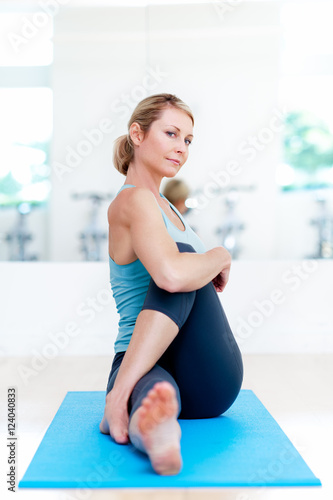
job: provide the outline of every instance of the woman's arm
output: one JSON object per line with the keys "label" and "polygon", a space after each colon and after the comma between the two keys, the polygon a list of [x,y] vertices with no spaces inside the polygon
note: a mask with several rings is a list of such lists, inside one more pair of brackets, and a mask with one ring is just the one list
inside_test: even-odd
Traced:
{"label": "woman's arm", "polygon": [[159,206],[152,192],[145,188],[137,188],[132,190],[128,197],[124,215],[127,220],[134,252],[140,260],[159,287],[171,292],[182,292],[195,290],[205,286],[224,270],[224,276],[228,276],[231,263],[231,256],[225,248],[219,246],[200,254],[187,252],[183,253],[179,252],[178,247],[167,231]]}

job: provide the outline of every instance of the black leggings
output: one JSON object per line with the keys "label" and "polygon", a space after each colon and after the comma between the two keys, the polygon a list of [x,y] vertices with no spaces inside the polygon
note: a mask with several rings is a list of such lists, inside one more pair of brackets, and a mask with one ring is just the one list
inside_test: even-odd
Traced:
{"label": "black leggings", "polygon": [[[243,365],[240,351],[232,333],[215,288],[212,282],[195,291],[170,293],[158,287],[151,278],[143,309],[157,310],[169,316],[179,327],[179,331],[175,338],[151,370],[144,375],[136,384],[128,401],[129,419],[150,390],[157,381],[169,381],[175,388],[179,406],[178,418],[187,419],[212,418],[221,415],[233,404],[240,390],[243,377]],[[118,352],[114,357],[108,382],[106,393],[111,391],[125,352]],[[176,243],[180,252],[195,252],[192,246],[184,243]]]}

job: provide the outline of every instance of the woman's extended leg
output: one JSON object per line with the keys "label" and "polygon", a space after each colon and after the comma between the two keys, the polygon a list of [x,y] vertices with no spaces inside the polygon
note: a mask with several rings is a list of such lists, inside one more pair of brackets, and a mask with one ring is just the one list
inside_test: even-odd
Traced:
{"label": "woman's extended leg", "polygon": [[[180,449],[181,430],[177,419],[181,406],[179,390],[175,381],[168,371],[156,364],[143,376],[137,382],[128,401],[124,399],[117,402],[117,396],[113,397],[115,380],[118,380],[120,366],[124,367],[123,363],[127,352],[118,352],[114,358],[107,386],[107,392],[104,416],[99,429],[105,433],[109,433],[114,437],[114,429],[119,429],[118,433],[124,428],[133,445],[142,452],[147,453],[154,469],[157,473],[167,475],[177,474],[181,468],[182,464]],[[159,312],[146,310],[139,314],[156,314],[167,319],[172,323],[170,319]],[[166,338],[169,334],[170,327],[172,331],[174,325],[170,324],[165,332]],[[147,366],[145,360],[138,368],[142,370],[142,366]],[[134,401],[136,405],[136,411],[131,411]],[[122,441],[116,439],[117,442],[127,442],[127,438]],[[126,370],[122,375],[126,380]],[[159,328],[159,333],[163,333],[163,329]],[[129,424],[129,413],[131,413],[131,420]],[[118,426],[113,426],[115,419]],[[145,356],[143,352],[143,360]]]}
{"label": "woman's extended leg", "polygon": [[179,406],[177,401],[175,388],[168,381],[156,382],[141,402],[140,406],[131,415],[129,427],[129,434],[132,444],[138,449],[146,453],[149,457],[152,466],[157,473],[165,475],[170,475],[177,474],[180,470],[182,466],[182,461],[180,449],[181,429],[177,417],[179,413]]}
{"label": "woman's extended leg", "polygon": [[[130,397],[134,388],[136,389],[134,396],[141,396],[141,401],[155,382],[165,380],[168,374],[164,369],[162,374],[156,373],[156,369],[152,369],[179,331],[179,327],[170,317],[153,310],[143,310],[138,316],[136,323],[128,348],[119,361],[119,356],[115,357],[108,383],[105,409],[103,418],[100,427],[101,432],[108,433],[119,443],[128,443],[129,411],[131,407],[131,402]],[[150,382],[147,386],[147,381],[141,378],[150,371]],[[178,392],[178,400],[180,400]],[[130,407],[128,408],[127,401]]]}

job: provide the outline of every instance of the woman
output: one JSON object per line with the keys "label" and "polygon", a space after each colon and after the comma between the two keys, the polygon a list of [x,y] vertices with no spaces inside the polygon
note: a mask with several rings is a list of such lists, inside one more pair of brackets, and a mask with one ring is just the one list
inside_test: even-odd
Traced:
{"label": "woman", "polygon": [[190,191],[188,187],[185,182],[179,179],[171,179],[166,185],[163,191],[163,194],[172,205],[183,215],[189,210],[185,203],[188,197],[189,197]]}
{"label": "woman", "polygon": [[169,94],[158,94],[146,98],[137,105],[128,123],[128,134],[117,139],[114,150],[114,165],[127,178],[108,210],[110,282],[120,318],[118,335],[115,342],[115,354],[107,386],[105,411],[100,426],[101,432],[108,434],[118,443],[123,444],[130,442],[139,450],[147,454],[154,470],[159,474],[168,475],[177,474],[182,466],[180,445],[181,431],[177,418],[209,418],[218,416],[230,407],[239,393],[243,376],[243,369],[241,355],[229,326],[217,294],[223,290],[227,284],[231,262],[230,254],[221,246],[206,251],[201,241],[178,212],[158,190],[163,177],[174,177],[187,160],[193,133],[194,120],[190,109],[176,96]]}

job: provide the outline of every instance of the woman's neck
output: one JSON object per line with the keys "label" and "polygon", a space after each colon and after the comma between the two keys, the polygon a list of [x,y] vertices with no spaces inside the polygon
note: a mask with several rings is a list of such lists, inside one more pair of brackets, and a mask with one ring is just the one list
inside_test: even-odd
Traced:
{"label": "woman's neck", "polygon": [[137,187],[142,187],[150,189],[150,190],[158,199],[160,190],[160,186],[162,178],[159,176],[154,178],[151,174],[142,170],[138,173],[134,168],[129,169],[126,177],[125,184],[131,184]]}

